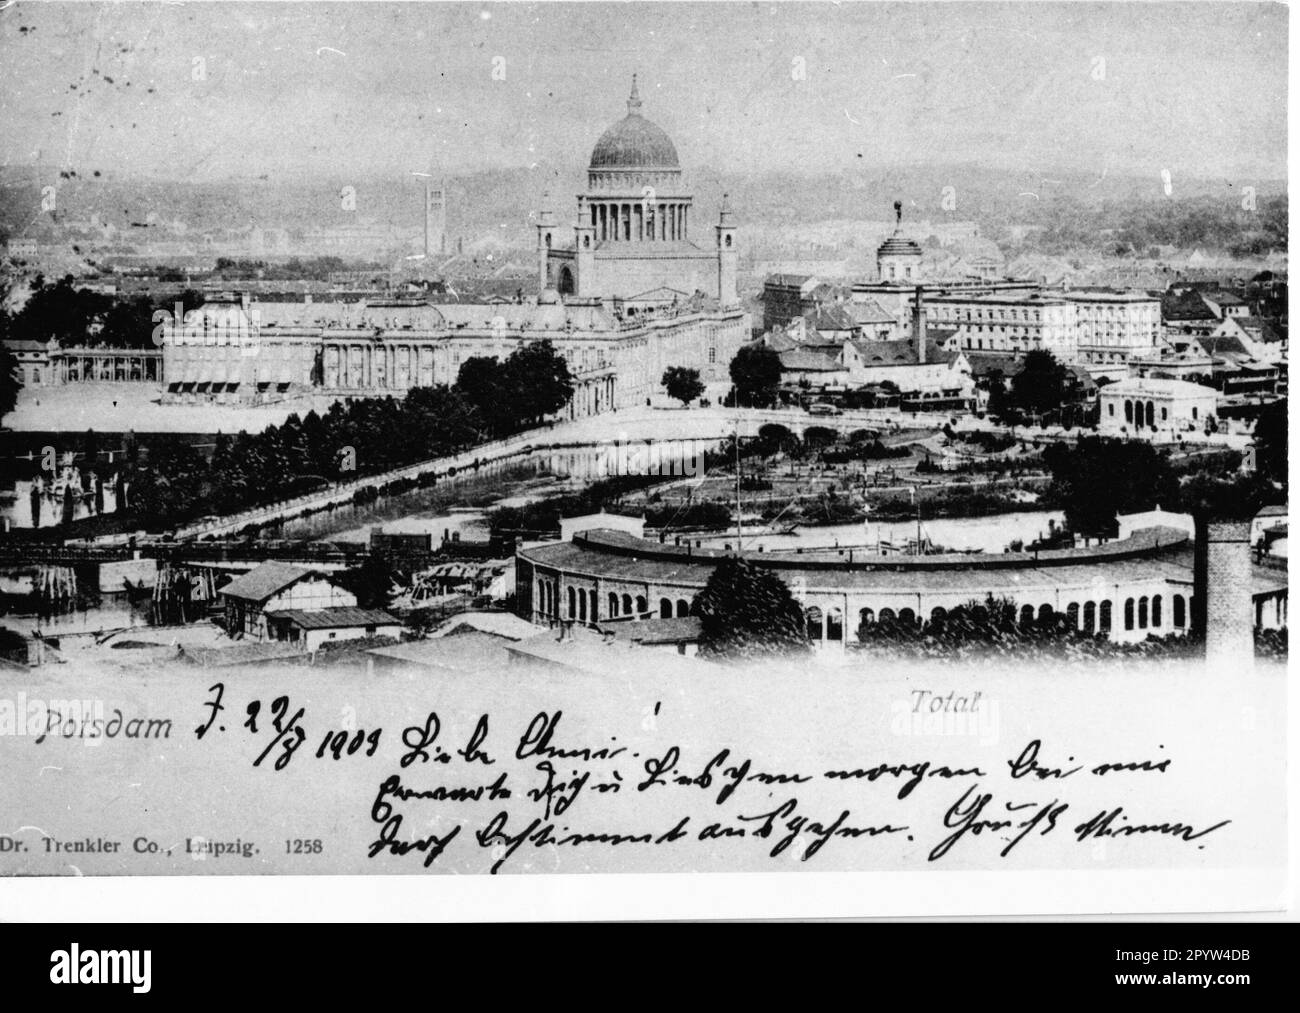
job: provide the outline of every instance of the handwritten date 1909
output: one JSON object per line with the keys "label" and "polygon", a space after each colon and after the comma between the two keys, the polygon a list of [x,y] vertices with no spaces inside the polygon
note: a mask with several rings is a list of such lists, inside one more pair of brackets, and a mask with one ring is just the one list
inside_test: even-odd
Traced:
{"label": "handwritten date 1909", "polygon": [[[272,700],[269,709],[269,732],[274,733],[271,741],[253,761],[253,766],[258,767],[274,750],[280,750],[273,766],[276,771],[283,770],[308,736],[303,724],[306,708],[300,707],[290,715],[291,703],[286,694]],[[329,756],[336,760],[362,752],[365,757],[372,757],[378,751],[383,729],[377,728],[367,733],[364,729],[342,730],[329,730],[325,733],[315,754],[319,760]],[[225,733],[226,725],[217,723],[219,715],[227,709],[223,702],[225,687],[219,681],[209,688],[210,698],[204,705],[209,711],[207,721],[195,728],[196,738],[202,739],[216,726],[218,732]],[[265,722],[262,701],[254,699],[246,705],[243,726],[252,735],[263,734],[258,722]]]}

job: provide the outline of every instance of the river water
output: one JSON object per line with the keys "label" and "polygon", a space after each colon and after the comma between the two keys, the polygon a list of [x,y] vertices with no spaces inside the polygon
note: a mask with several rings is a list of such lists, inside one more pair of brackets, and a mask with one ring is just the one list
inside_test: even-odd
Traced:
{"label": "river water", "polygon": [[[923,536],[936,545],[963,552],[1002,553],[1014,539],[1027,543],[1048,534],[1050,521],[1060,526],[1065,515],[1059,510],[1030,510],[981,517],[947,518],[923,521],[921,527]],[[790,533],[766,533],[765,529],[745,529],[745,547],[753,548],[763,547],[767,551],[832,547],[875,547],[877,542],[903,545],[910,539],[916,539],[916,521],[869,522],[819,527],[801,527]],[[708,544],[734,542],[736,534],[732,532],[692,537]]]}

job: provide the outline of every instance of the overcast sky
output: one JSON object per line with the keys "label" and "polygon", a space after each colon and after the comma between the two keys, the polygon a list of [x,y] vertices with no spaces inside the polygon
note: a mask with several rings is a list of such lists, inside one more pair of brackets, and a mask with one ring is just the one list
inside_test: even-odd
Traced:
{"label": "overcast sky", "polygon": [[442,170],[583,164],[601,130],[623,115],[631,73],[639,72],[645,115],[669,131],[687,168],[826,171],[931,160],[1005,166],[1205,176],[1286,176],[1287,11],[1269,4],[1042,3],[642,4],[262,3],[18,4],[0,12],[0,160],[208,180],[234,175],[403,172],[433,165]]}

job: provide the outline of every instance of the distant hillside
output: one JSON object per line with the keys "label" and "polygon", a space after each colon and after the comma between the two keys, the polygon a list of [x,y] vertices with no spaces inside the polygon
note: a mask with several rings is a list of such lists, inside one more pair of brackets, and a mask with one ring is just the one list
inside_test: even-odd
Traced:
{"label": "distant hillside", "polygon": [[[729,193],[740,223],[766,230],[840,220],[887,221],[895,199],[903,201],[909,221],[977,221],[985,235],[1021,251],[1051,253],[1082,247],[1111,251],[1118,246],[1234,247],[1285,248],[1286,230],[1285,182],[1172,178],[1169,197],[1159,176],[1019,173],[968,165],[915,166],[862,170],[838,175],[748,174],[701,169],[687,174],[696,196],[696,236],[705,240],[723,192]],[[95,216],[122,229],[158,222],[183,222],[192,233],[258,225],[298,231],[366,223],[415,232],[421,227],[422,183],[411,176],[379,176],[357,179],[243,179],[212,183],[119,177],[111,173],[63,178],[52,167],[0,166],[0,235],[23,233],[35,222],[49,221],[40,211],[42,186],[56,185],[58,219],[83,221]],[[581,165],[557,171],[506,169],[447,178],[449,241],[464,238],[468,249],[485,244],[528,248],[533,241],[529,218],[549,189],[551,207],[563,222],[572,217],[584,178]],[[345,210],[339,194],[346,185],[356,189],[356,211]],[[1255,186],[1255,211],[1242,210],[1243,186]]]}

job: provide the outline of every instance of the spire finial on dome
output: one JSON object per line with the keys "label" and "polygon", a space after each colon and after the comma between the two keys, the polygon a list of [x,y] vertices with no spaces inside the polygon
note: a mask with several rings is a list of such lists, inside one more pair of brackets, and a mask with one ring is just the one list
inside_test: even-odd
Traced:
{"label": "spire finial on dome", "polygon": [[638,115],[642,104],[638,94],[637,83],[637,76],[635,71],[632,76],[632,84],[630,96],[627,105],[629,115]]}
{"label": "spire finial on dome", "polygon": [[903,204],[901,200],[896,200],[894,203],[894,208],[896,215],[896,223],[897,227],[901,228],[901,223],[903,207]]}

